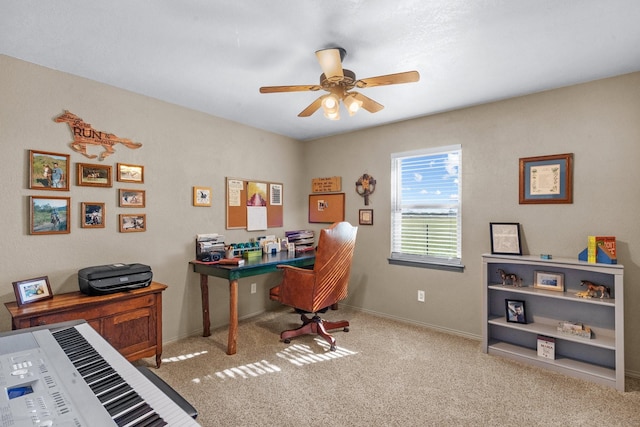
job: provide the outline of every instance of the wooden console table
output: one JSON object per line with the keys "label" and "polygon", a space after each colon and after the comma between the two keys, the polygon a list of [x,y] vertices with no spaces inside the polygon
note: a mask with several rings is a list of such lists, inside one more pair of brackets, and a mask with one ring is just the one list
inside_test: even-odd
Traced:
{"label": "wooden console table", "polygon": [[21,329],[35,326],[46,325],[72,320],[84,319],[129,361],[155,356],[156,366],[160,368],[162,349],[162,293],[168,286],[163,284],[152,282],[148,287],[100,296],[88,296],[78,291],[56,295],[52,299],[31,303],[19,307],[16,302],[4,303],[12,316],[12,330]]}

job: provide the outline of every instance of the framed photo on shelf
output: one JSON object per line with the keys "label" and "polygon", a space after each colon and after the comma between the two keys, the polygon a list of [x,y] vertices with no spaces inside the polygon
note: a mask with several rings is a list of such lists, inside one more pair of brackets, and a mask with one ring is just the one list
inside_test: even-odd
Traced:
{"label": "framed photo on shelf", "polygon": [[362,225],[373,225],[373,210],[371,209],[360,209],[359,212],[359,224]]}
{"label": "framed photo on shelf", "polygon": [[146,231],[146,214],[119,214],[119,231],[124,233],[133,232],[142,232]]}
{"label": "framed photo on shelf", "polygon": [[140,183],[144,183],[144,167],[140,165],[117,163],[117,181],[122,182]]}
{"label": "framed photo on shelf", "polygon": [[212,191],[210,187],[193,186],[193,205],[202,207],[205,206],[211,206],[211,199]]}
{"label": "framed photo on shelf", "polygon": [[572,204],[572,171],[573,153],[562,154],[546,156],[523,158],[519,158],[519,204],[559,204],[563,203]]}
{"label": "framed photo on shelf", "polygon": [[29,196],[30,216],[30,235],[51,234],[66,234],[70,233],[70,197],[57,197],[35,196]]}
{"label": "framed photo on shelf", "polygon": [[521,300],[505,299],[506,318],[507,322],[516,323],[527,324],[526,317],[525,301]]}
{"label": "framed photo on shelf", "polygon": [[77,180],[76,184],[79,186],[108,187],[112,187],[112,166],[104,165],[81,163],[77,163]]}
{"label": "framed photo on shelf", "polygon": [[535,271],[534,274],[534,288],[563,292],[564,290],[564,274],[562,273]]}
{"label": "framed photo on shelf", "polygon": [[81,228],[105,228],[105,203],[95,202],[81,202]]}
{"label": "framed photo on shelf", "polygon": [[29,164],[29,189],[35,189],[65,191],[69,191],[69,155],[42,151],[30,150],[29,153],[30,157]]}
{"label": "framed photo on shelf", "polygon": [[14,293],[15,293],[17,305],[21,306],[32,302],[54,298],[49,281],[48,276],[44,276],[36,278],[13,282]]}
{"label": "framed photo on shelf", "polygon": [[491,249],[492,254],[513,255],[522,255],[522,249],[520,233],[520,223],[503,223],[491,222],[490,225]]}
{"label": "framed photo on shelf", "polygon": [[146,193],[144,190],[128,189],[119,189],[118,194],[119,192],[119,207],[132,208],[136,208],[145,207]]}

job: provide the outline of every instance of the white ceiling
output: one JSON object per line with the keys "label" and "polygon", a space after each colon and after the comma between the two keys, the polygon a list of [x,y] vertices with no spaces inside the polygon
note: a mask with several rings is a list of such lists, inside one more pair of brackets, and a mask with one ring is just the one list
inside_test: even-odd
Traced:
{"label": "white ceiling", "polygon": [[[1,0],[0,5],[0,53],[293,138],[303,140],[332,135],[640,70],[640,0],[379,0],[117,0],[99,1],[73,0]],[[259,94],[259,86],[318,84],[321,71],[314,52],[321,48],[340,46],[348,52],[342,64],[362,78],[413,70],[420,71],[420,82],[359,90],[386,107],[375,115],[362,110],[352,117],[343,112],[341,121],[328,121],[320,111],[305,119],[296,115],[319,96],[318,92]]]}

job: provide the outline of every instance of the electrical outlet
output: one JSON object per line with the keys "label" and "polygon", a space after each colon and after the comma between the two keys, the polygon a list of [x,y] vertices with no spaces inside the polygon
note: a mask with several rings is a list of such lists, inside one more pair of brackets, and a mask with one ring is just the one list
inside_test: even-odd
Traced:
{"label": "electrical outlet", "polygon": [[251,294],[257,293],[256,292],[256,283],[251,283]]}
{"label": "electrical outlet", "polygon": [[417,298],[419,302],[425,302],[425,291],[421,290],[418,290],[418,294]]}

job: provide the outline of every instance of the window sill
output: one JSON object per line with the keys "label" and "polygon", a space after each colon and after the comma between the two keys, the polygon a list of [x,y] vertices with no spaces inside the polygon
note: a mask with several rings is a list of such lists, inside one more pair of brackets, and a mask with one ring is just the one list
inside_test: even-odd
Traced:
{"label": "window sill", "polygon": [[463,272],[465,267],[463,264],[456,265],[444,263],[428,262],[422,262],[405,260],[394,258],[388,258],[388,263],[392,265],[396,265],[422,268],[442,270],[458,272]]}

